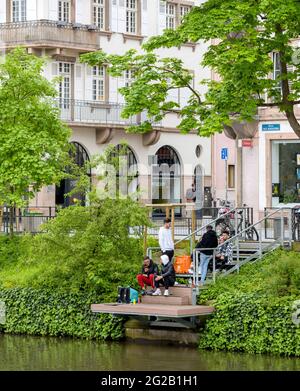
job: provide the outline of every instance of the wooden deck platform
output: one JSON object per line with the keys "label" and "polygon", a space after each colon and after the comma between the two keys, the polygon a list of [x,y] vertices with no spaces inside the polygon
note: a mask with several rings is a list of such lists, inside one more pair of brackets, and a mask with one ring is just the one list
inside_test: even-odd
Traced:
{"label": "wooden deck platform", "polygon": [[178,318],[204,316],[212,314],[215,310],[215,308],[211,306],[189,305],[178,305],[154,304],[145,304],[141,303],[135,304],[128,304],[108,303],[106,304],[92,304],[91,309],[93,313],[105,313],[117,315],[124,315],[147,316],[157,316],[171,318]]}

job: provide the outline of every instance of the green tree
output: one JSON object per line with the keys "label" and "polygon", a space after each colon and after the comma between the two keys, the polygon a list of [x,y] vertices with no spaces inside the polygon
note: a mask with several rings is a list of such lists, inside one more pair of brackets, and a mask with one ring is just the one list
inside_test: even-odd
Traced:
{"label": "green tree", "polygon": [[[70,146],[68,142],[71,131],[59,120],[59,112],[53,101],[57,93],[54,82],[49,82],[43,75],[44,60],[35,56],[27,54],[24,49],[18,48],[6,55],[0,66],[0,194],[0,202],[6,204],[12,211],[14,207],[20,207],[45,185],[57,183],[65,176],[65,167],[70,164],[69,153]],[[12,218],[10,218],[10,232],[13,233]]]}
{"label": "green tree", "polygon": [[[120,89],[125,98],[126,106],[123,112],[125,118],[143,111],[148,112],[149,119],[137,126],[131,126],[128,131],[137,132],[146,132],[152,129],[153,123],[161,120],[167,113],[176,112],[181,120],[179,128],[184,134],[194,129],[202,136],[208,136],[216,132],[222,132],[225,126],[228,132],[234,133],[232,126],[233,122],[251,121],[256,118],[259,107],[275,107],[285,115],[296,135],[300,138],[300,125],[295,114],[295,106],[300,103],[300,55],[294,41],[298,37],[300,29],[300,2],[296,0],[208,0],[201,5],[194,7],[184,18],[182,24],[175,30],[165,30],[163,35],[152,38],[143,45],[144,52],[139,54],[133,49],[122,55],[108,55],[101,51],[83,55],[81,60],[91,65],[108,64],[108,71],[114,76],[121,76],[126,69],[134,71],[135,79],[131,86]],[[198,89],[193,87],[191,74],[184,68],[182,60],[171,58],[160,58],[155,50],[163,47],[167,48],[179,46],[186,42],[206,42],[208,48],[203,58],[202,66],[209,67],[220,76],[220,80],[202,80],[207,92],[203,95]],[[180,107],[178,103],[167,98],[170,90],[184,87],[190,89],[190,98],[186,107]],[[270,76],[273,71],[272,53],[277,53],[278,70],[274,81]]]}

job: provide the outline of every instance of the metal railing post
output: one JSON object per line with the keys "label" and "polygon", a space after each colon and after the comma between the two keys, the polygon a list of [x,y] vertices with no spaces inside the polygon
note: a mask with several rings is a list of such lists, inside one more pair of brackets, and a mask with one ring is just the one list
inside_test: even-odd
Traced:
{"label": "metal railing post", "polygon": [[262,229],[260,225],[259,232],[259,253],[261,259],[262,256]]}
{"label": "metal railing post", "polygon": [[238,233],[237,231],[238,229],[238,216],[237,209],[234,215],[235,221],[235,235],[239,234]]}
{"label": "metal railing post", "polygon": [[197,303],[197,295],[199,294],[199,290],[198,275],[199,277],[198,268],[198,253],[196,249],[194,250],[193,251],[193,274],[192,293],[192,305],[196,305]]}
{"label": "metal railing post", "polygon": [[216,254],[214,249],[213,252],[213,283],[217,282],[216,281],[216,262],[215,264],[216,258]]}
{"label": "metal railing post", "polygon": [[284,216],[283,212],[284,212],[282,208],[281,210],[281,244],[283,248],[284,244]]}
{"label": "metal railing post", "polygon": [[289,248],[293,247],[292,246],[292,238],[293,234],[292,229],[292,210],[291,208],[289,212],[288,223],[288,236]]}
{"label": "metal railing post", "polygon": [[237,271],[239,274],[240,262],[240,246],[239,237],[237,237]]}

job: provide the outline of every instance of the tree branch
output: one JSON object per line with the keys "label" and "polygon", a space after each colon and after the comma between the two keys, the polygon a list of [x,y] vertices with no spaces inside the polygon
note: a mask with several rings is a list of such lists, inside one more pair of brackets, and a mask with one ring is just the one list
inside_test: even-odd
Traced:
{"label": "tree branch", "polygon": [[[202,100],[200,95],[189,83],[185,83],[185,87],[189,89],[197,98],[200,106],[201,104],[202,106]],[[185,80],[181,77],[174,71],[168,68],[162,67],[154,66],[154,68],[168,72],[173,74],[177,76],[180,80],[184,81]]]}

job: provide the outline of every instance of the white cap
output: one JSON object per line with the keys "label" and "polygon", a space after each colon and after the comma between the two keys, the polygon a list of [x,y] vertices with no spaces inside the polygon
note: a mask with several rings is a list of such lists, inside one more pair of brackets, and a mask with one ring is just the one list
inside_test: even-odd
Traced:
{"label": "white cap", "polygon": [[162,255],[161,258],[163,265],[167,265],[168,261],[169,263],[169,259],[168,255]]}

